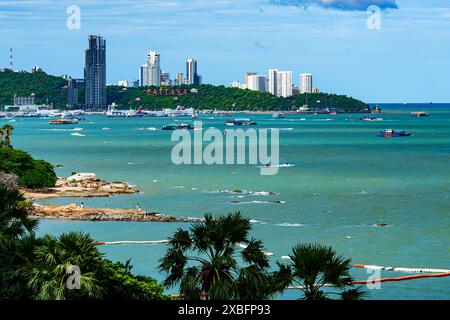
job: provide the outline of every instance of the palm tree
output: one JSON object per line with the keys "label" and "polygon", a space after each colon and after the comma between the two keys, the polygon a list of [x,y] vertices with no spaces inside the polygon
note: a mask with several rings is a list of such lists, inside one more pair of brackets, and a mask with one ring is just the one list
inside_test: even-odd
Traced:
{"label": "palm tree", "polygon": [[24,260],[28,258],[34,241],[34,231],[37,226],[37,220],[28,219],[28,205],[21,193],[17,190],[8,188],[2,183],[0,183],[0,277],[0,299],[18,298],[27,298],[26,283],[23,276],[17,272],[18,267]]}
{"label": "palm tree", "polygon": [[28,217],[28,210],[29,204],[18,190],[13,190],[9,189],[2,183],[0,183],[0,241],[12,240],[21,238],[30,234],[33,234],[38,222]]}
{"label": "palm tree", "polygon": [[9,124],[5,124],[2,128],[3,131],[4,129],[4,134],[2,130],[2,132],[4,139],[5,139],[4,144],[9,146],[10,144],[10,140],[9,138],[12,134],[12,130],[13,132],[14,128],[13,126]]}
{"label": "palm tree", "polygon": [[[178,229],[170,240],[166,254],[160,261],[160,270],[168,274],[167,278],[162,283],[167,287],[179,286],[179,292],[187,299],[229,300],[234,299],[264,299],[272,294],[268,270],[269,264],[267,256],[263,252],[263,246],[261,241],[247,238],[251,227],[249,219],[242,217],[239,211],[228,215],[215,218],[206,213],[204,221],[194,223],[189,230]],[[246,266],[240,266],[237,260],[238,256]]]}
{"label": "palm tree", "polygon": [[[33,292],[33,298],[41,300],[84,299],[98,299],[103,296],[104,291],[101,285],[95,276],[97,271],[101,268],[102,262],[102,257],[96,248],[94,240],[86,234],[75,232],[71,232],[67,234],[63,234],[57,238],[47,235],[41,239],[42,243],[35,248],[33,260],[20,271],[25,273],[28,280],[28,286]],[[78,278],[80,286],[79,290],[73,289],[72,291],[68,285],[69,278],[72,274]],[[78,267],[80,271],[79,275],[72,273],[73,266]]]}
{"label": "palm tree", "polygon": [[278,263],[279,270],[273,274],[275,290],[282,292],[291,285],[303,292],[305,300],[319,300],[328,299],[327,294],[322,289],[326,286],[332,287],[338,291],[342,299],[361,299],[366,293],[359,287],[353,287],[352,280],[349,271],[351,267],[350,260],[338,255],[331,247],[327,247],[319,244],[299,244],[294,247],[288,264]]}

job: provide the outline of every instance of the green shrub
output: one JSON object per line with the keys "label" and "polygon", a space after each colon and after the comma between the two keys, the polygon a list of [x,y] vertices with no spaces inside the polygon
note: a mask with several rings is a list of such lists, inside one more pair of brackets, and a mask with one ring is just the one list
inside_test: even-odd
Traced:
{"label": "green shrub", "polygon": [[105,291],[104,299],[121,300],[155,300],[170,299],[164,293],[164,288],[155,280],[149,277],[138,275],[134,275],[130,272],[132,268],[128,262],[124,264],[119,262],[114,263],[108,259],[103,259],[101,270],[97,276]]}
{"label": "green shrub", "polygon": [[19,185],[29,188],[40,188],[53,187],[57,180],[57,178],[52,165],[42,160],[34,160],[34,167],[30,170],[25,171],[19,178]]}
{"label": "green shrub", "polygon": [[16,150],[11,147],[0,147],[0,171],[3,171],[7,173],[15,173],[19,178],[19,185],[29,188],[38,188],[51,187],[55,185],[57,178],[52,165],[44,160],[35,160],[27,153],[20,150]]}

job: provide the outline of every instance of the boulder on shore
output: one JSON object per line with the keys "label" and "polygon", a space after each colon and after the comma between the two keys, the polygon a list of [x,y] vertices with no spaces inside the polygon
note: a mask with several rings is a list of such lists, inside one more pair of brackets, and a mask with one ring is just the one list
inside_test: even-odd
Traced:
{"label": "boulder on shore", "polygon": [[126,183],[122,182],[108,182],[97,177],[97,175],[93,173],[78,173],[65,178],[58,178],[55,187],[41,190],[34,190],[24,189],[24,195],[28,198],[38,198],[61,197],[107,197],[114,194],[131,194],[138,193],[139,191]]}

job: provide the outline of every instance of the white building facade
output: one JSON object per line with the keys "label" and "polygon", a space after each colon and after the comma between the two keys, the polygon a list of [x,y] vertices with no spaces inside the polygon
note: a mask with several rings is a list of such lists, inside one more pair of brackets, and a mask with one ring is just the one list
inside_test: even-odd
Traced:
{"label": "white building facade", "polygon": [[302,73],[304,74],[300,74],[299,85],[300,93],[312,93],[313,87],[313,79],[312,74],[308,73]]}

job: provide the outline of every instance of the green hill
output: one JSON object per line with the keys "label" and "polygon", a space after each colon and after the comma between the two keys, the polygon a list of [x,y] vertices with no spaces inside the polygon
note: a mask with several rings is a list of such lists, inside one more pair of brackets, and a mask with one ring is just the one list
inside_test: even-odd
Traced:
{"label": "green hill", "polygon": [[276,97],[267,92],[260,92],[235,88],[231,88],[223,86],[203,85],[197,87],[198,93],[189,93],[194,86],[182,86],[178,87],[182,92],[186,89],[189,94],[170,96],[171,88],[169,88],[169,95],[161,94],[163,95],[147,95],[147,89],[151,92],[155,89],[159,90],[159,88],[152,87],[146,88],[127,88],[126,90],[117,86],[109,86],[107,91],[108,93],[108,103],[114,102],[124,109],[143,107],[144,109],[157,110],[163,108],[173,108],[179,105],[200,109],[236,110],[265,111],[271,110],[278,111],[283,111],[296,110],[300,107],[308,103],[310,108],[330,107],[339,109],[348,112],[359,112],[370,107],[363,102],[346,96],[340,95],[322,93],[312,94],[299,94],[289,98]]}
{"label": "green hill", "polygon": [[56,107],[61,108],[66,106],[67,96],[67,81],[60,77],[52,76],[42,72],[29,73],[27,72],[0,72],[0,106],[8,105],[12,105],[14,94],[18,96],[28,96],[33,93],[35,94],[37,104],[45,104],[48,97],[48,103],[53,103]]}
{"label": "green hill", "polygon": [[[264,111],[272,110],[277,111],[284,111],[295,110],[307,103],[310,108],[331,107],[347,112],[360,112],[370,107],[362,101],[341,95],[321,93],[315,94],[301,94],[288,98],[276,97],[267,92],[260,92],[235,88],[229,88],[224,86],[200,85],[196,94],[189,91],[195,86],[180,86],[172,89],[176,90],[187,91],[188,95],[170,95],[171,88],[162,88],[170,90],[166,96],[164,91],[162,95],[148,95],[147,90],[161,89],[152,87],[144,88],[124,88],[117,86],[107,86],[108,104],[115,102],[119,108],[125,109],[142,107],[151,110],[159,110],[163,108],[174,108],[179,105],[200,109],[239,110]],[[0,77],[0,106],[12,104],[14,94],[25,96],[34,93],[36,97],[36,103],[40,104],[48,102],[53,104],[55,108],[66,108],[67,82],[63,78],[49,75],[43,72],[30,73],[24,72],[1,72]],[[79,101],[83,102],[84,98],[82,90],[79,90]]]}

